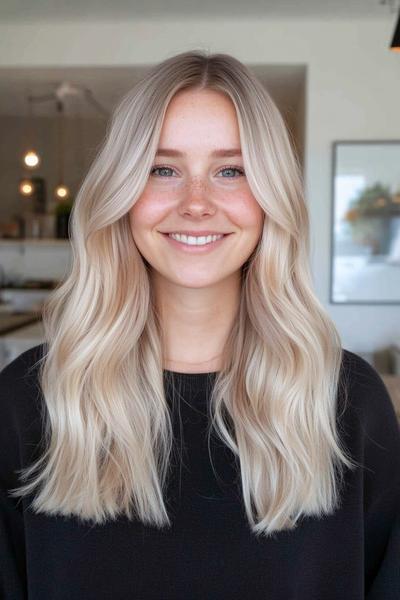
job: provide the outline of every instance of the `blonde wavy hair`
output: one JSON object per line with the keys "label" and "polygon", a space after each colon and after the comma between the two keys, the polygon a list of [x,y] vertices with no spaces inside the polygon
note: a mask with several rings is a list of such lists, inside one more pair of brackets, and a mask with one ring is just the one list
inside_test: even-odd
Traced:
{"label": "blonde wavy hair", "polygon": [[166,109],[177,91],[211,89],[226,95],[236,108],[245,171],[251,191],[265,213],[263,229],[258,245],[242,269],[242,285],[238,316],[227,340],[223,366],[216,376],[209,403],[209,426],[234,453],[240,466],[242,496],[248,521],[254,534],[270,536],[284,529],[294,529],[300,517],[330,515],[339,505],[344,468],[355,468],[341,443],[336,420],[343,348],[337,330],[314,293],[309,263],[309,217],[304,199],[301,172],[290,134],[274,101],[252,72],[233,56],[195,50],[172,56],[151,69],[118,103],[107,126],[106,135],[75,199],[71,217],[72,267],[64,280],[52,293],[43,308],[46,353],[38,362],[44,409],[46,449],[36,462],[20,470],[23,483],[36,472],[32,480],[10,492],[17,497],[39,490],[30,506],[34,511],[75,517],[100,524],[121,514],[159,527],[172,525],[162,497],[173,441],[171,416],[165,394],[163,372],[163,338],[151,288],[148,267],[134,243],[128,213],[144,189],[155,155]]}

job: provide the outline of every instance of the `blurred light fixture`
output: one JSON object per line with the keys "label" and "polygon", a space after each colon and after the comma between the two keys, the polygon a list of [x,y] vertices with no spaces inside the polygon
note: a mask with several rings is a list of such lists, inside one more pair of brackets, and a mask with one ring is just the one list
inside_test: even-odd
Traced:
{"label": "blurred light fixture", "polygon": [[24,166],[30,170],[34,170],[39,166],[41,161],[39,155],[33,146],[34,142],[34,137],[33,133],[34,131],[33,112],[32,103],[33,99],[30,94],[28,97],[28,114],[27,137],[27,143],[28,149],[25,153],[23,158],[23,162]]}
{"label": "blurred light fixture", "polygon": [[55,194],[58,199],[66,199],[68,198],[70,193],[68,188],[64,185],[60,184],[56,187],[55,192]]}
{"label": "blurred light fixture", "polygon": [[398,17],[396,26],[391,44],[390,48],[391,50],[396,52],[400,52],[400,8],[399,10]]}
{"label": "blurred light fixture", "polygon": [[[107,110],[96,99],[90,89],[78,84],[74,84],[67,81],[63,81],[57,85],[55,89],[49,93],[37,96],[29,96],[30,115],[32,115],[32,101],[38,102],[55,101],[58,115],[57,121],[58,135],[58,181],[53,194],[58,201],[70,198],[70,191],[64,181],[65,129],[64,105],[67,97],[77,97],[90,105],[104,117],[108,118],[109,114]],[[31,147],[24,157],[24,165],[31,169],[36,167],[40,162],[40,158],[36,151]]]}
{"label": "blurred light fixture", "polygon": [[38,166],[40,162],[40,158],[36,151],[34,150],[29,150],[24,156],[24,165],[29,168],[34,168]]}
{"label": "blurred light fixture", "polygon": [[31,181],[28,179],[24,179],[20,181],[19,189],[20,193],[24,196],[28,196],[32,195],[33,190],[33,186]]}
{"label": "blurred light fixture", "polygon": [[58,133],[58,183],[54,192],[57,199],[68,199],[70,195],[69,189],[64,182],[64,167],[65,145],[65,127],[64,104],[62,100],[57,96],[56,104],[58,115],[57,119]]}
{"label": "blurred light fixture", "polygon": [[400,0],[380,0],[380,5],[389,5],[391,13],[397,13],[397,20],[396,25],[393,36],[392,41],[389,47],[390,50],[396,52],[400,52]]}

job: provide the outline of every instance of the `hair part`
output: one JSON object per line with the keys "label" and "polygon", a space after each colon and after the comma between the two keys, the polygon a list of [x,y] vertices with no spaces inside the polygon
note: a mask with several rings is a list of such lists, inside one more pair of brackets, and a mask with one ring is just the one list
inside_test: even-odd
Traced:
{"label": "hair part", "polygon": [[21,470],[22,486],[10,492],[18,497],[39,490],[30,506],[35,512],[72,516],[99,524],[123,514],[160,527],[171,525],[163,495],[173,441],[171,417],[165,394],[163,375],[163,338],[151,288],[148,269],[134,242],[127,215],[143,191],[155,156],[163,120],[170,100],[180,91],[210,89],[227,95],[236,109],[246,176],[253,194],[266,215],[258,246],[242,269],[242,286],[238,316],[226,342],[223,369],[217,373],[209,404],[209,436],[213,430],[238,458],[244,507],[251,530],[257,535],[271,536],[285,529],[294,529],[302,516],[330,515],[339,505],[344,469],[355,467],[341,442],[337,428],[342,349],[338,331],[313,291],[309,262],[309,223],[299,163],[283,118],[267,91],[249,69],[229,54],[208,54],[200,50],[181,53],[158,64],[121,99],[113,114],[102,145],[79,190],[72,210],[70,232],[73,261],[69,274],[48,299],[43,308],[46,353],[41,361],[39,375],[44,404],[46,450],[36,462]]}

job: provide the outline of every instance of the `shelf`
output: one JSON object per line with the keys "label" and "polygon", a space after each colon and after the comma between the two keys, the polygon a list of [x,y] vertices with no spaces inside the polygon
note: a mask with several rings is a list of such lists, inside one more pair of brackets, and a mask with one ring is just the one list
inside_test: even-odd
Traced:
{"label": "shelf", "polygon": [[17,239],[9,238],[0,238],[0,245],[27,245],[50,246],[70,246],[70,239],[45,238],[15,238]]}
{"label": "shelf", "polygon": [[20,329],[26,326],[36,324],[41,320],[41,316],[31,312],[26,312],[24,313],[6,313],[0,314],[0,336],[3,336],[7,334],[11,334]]}

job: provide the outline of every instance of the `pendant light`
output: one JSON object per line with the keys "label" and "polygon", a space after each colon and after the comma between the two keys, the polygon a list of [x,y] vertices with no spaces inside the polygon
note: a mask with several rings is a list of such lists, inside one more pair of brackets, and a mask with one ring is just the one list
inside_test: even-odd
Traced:
{"label": "pendant light", "polygon": [[56,201],[70,200],[70,189],[65,185],[64,176],[65,140],[65,130],[64,101],[66,97],[75,96],[87,102],[105,117],[109,118],[109,113],[96,99],[90,89],[84,86],[67,82],[61,82],[52,92],[37,96],[28,95],[29,110],[28,113],[28,142],[29,146],[23,160],[23,165],[26,171],[19,184],[19,190],[22,196],[32,196],[35,188],[35,178],[29,174],[41,163],[40,157],[33,146],[33,117],[32,102],[38,102],[55,101],[58,116],[56,120],[58,143],[58,181],[54,193]]}
{"label": "pendant light", "polygon": [[24,171],[23,175],[19,182],[19,192],[22,197],[29,198],[33,197],[34,191],[34,182],[31,173],[34,170],[40,165],[40,158],[38,154],[34,149],[33,144],[34,135],[33,118],[33,110],[32,106],[33,98],[29,93],[27,98],[28,104],[27,116],[26,139],[26,147],[27,149],[23,157],[22,163]]}
{"label": "pendant light", "polygon": [[33,185],[31,180],[27,178],[23,178],[25,179],[20,180],[19,188],[19,192],[24,196],[31,196],[33,192]]}
{"label": "pendant light", "polygon": [[27,137],[27,142],[28,148],[24,155],[23,160],[24,167],[30,170],[36,169],[40,164],[40,157],[37,152],[34,148],[33,143],[34,122],[33,121],[33,99],[30,94],[28,97],[28,114]]}
{"label": "pendant light", "polygon": [[400,52],[400,10],[399,8],[399,12],[396,26],[391,44],[390,49],[391,50],[395,52]]}
{"label": "pendant light", "polygon": [[64,200],[69,198],[70,192],[64,181],[64,171],[65,137],[65,128],[64,103],[59,99],[57,99],[56,104],[58,116],[57,118],[58,140],[58,183],[55,189],[55,196],[57,200]]}

